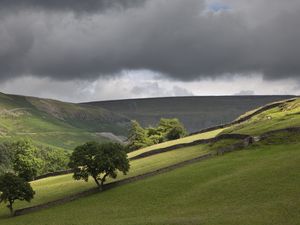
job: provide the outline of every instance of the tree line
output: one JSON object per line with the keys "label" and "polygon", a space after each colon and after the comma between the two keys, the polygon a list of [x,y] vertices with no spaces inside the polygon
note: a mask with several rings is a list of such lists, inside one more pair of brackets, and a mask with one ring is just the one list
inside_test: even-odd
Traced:
{"label": "tree line", "polygon": [[130,130],[129,135],[127,149],[128,152],[133,151],[149,146],[167,141],[174,140],[181,138],[187,135],[186,129],[180,121],[176,118],[169,119],[165,118],[161,118],[156,127],[150,127],[144,128],[136,121],[132,121]]}
{"label": "tree line", "polygon": [[7,203],[7,206],[13,216],[13,205],[16,200],[25,201],[31,201],[36,193],[32,188],[29,182],[35,179],[38,175],[59,170],[66,169],[68,165],[69,155],[67,152],[54,149],[48,147],[38,146],[35,145],[28,139],[12,142],[5,142],[0,144],[0,203],[2,202]]}
{"label": "tree line", "polygon": [[35,145],[30,139],[25,139],[13,142],[8,142],[0,143],[0,175],[6,171],[14,172],[14,171],[24,178],[28,181],[33,180],[36,176],[51,172],[67,169],[69,160],[70,153],[66,151],[43,146],[39,145]]}

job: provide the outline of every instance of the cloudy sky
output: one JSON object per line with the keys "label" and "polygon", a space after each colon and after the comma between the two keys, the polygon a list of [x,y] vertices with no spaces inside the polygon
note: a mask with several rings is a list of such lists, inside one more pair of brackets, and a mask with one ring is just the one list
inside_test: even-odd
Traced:
{"label": "cloudy sky", "polygon": [[0,91],[5,92],[53,98],[74,102],[98,100],[166,96],[209,95],[300,94],[300,0],[294,0],[125,0],[0,0]]}

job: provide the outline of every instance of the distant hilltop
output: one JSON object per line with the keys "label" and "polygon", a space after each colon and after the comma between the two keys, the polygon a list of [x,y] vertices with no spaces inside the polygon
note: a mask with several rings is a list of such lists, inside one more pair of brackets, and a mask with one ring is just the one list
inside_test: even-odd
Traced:
{"label": "distant hilltop", "polygon": [[103,108],[123,116],[131,120],[136,120],[144,126],[154,126],[162,117],[169,118],[177,118],[182,121],[189,132],[195,132],[202,129],[213,126],[230,122],[235,119],[240,115],[248,111],[272,102],[291,98],[296,96],[286,95],[280,96],[215,96],[171,97],[156,98],[134,99],[103,101],[83,103],[80,105],[89,105]]}

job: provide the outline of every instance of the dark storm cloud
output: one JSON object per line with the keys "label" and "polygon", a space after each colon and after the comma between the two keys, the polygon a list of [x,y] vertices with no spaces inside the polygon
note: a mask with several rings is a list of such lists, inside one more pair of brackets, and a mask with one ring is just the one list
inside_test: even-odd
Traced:
{"label": "dark storm cloud", "polygon": [[[224,0],[225,10],[220,9],[216,12],[207,7],[205,1],[199,0],[149,0],[138,7],[133,7],[138,1],[69,1],[65,0],[61,1],[21,1],[23,5],[18,5],[19,1],[0,1],[0,8],[19,8],[18,14],[13,10],[7,10],[0,18],[0,74],[3,79],[29,74],[37,76],[45,76],[60,80],[83,79],[91,79],[101,76],[112,76],[123,70],[132,70],[145,69],[160,72],[171,78],[182,80],[192,80],[201,77],[211,77],[215,78],[225,74],[239,74],[243,76],[253,73],[262,73],[266,79],[299,78],[300,70],[300,29],[298,29],[300,18],[300,2],[295,0],[287,2],[278,0],[253,1],[229,0]],[[98,10],[116,5],[131,8],[127,10],[113,10],[103,13]],[[71,12],[87,12],[79,18]]]}
{"label": "dark storm cloud", "polygon": [[22,10],[27,9],[40,10],[63,11],[72,11],[78,13],[93,13],[99,11],[104,11],[111,8],[128,8],[142,4],[143,4],[144,0],[0,0],[1,9],[4,11],[7,10]]}

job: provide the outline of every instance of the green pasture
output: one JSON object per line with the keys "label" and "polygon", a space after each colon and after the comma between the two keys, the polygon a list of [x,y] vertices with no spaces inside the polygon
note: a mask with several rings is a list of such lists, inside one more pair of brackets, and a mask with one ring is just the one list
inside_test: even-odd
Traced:
{"label": "green pasture", "polygon": [[[3,224],[12,225],[22,224],[39,225],[102,225],[192,225],[284,225],[288,224],[297,225],[300,221],[300,188],[300,143],[292,141],[288,143],[271,145],[266,143],[257,144],[245,150],[227,154],[221,157],[217,157],[147,179],[139,181],[84,198],[59,206],[15,218],[2,218]],[[52,182],[56,179],[69,179],[61,189],[65,188],[69,183],[73,183],[70,178],[64,177],[50,178],[47,182]],[[49,186],[48,193],[60,192],[58,188],[45,183],[41,186]]]}

